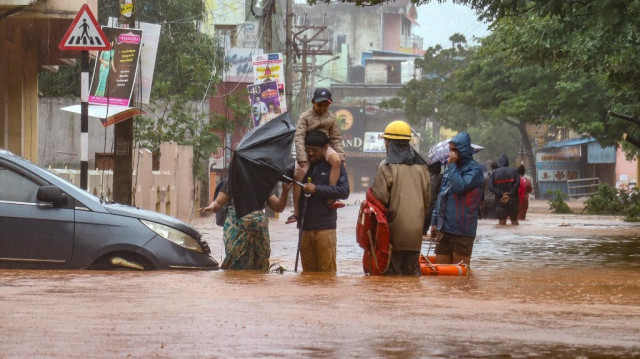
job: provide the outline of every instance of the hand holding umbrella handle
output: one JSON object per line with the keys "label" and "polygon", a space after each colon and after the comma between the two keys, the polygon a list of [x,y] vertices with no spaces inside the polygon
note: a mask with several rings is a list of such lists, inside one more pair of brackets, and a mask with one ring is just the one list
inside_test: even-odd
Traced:
{"label": "hand holding umbrella handle", "polygon": [[[289,177],[283,174],[282,173],[282,178],[288,181],[292,182],[302,187],[304,187],[304,184]],[[312,195],[309,193],[304,193],[305,198],[306,197],[310,197]]]}

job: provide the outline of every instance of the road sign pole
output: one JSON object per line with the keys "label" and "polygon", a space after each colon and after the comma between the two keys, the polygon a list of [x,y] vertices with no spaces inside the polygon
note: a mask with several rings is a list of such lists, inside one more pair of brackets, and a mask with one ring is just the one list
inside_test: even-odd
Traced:
{"label": "road sign pole", "polygon": [[87,4],[84,4],[74,19],[58,46],[59,50],[74,51],[81,51],[81,136],[80,141],[81,147],[80,151],[81,167],[80,187],[86,191],[88,188],[88,161],[89,139],[88,133],[89,69],[89,51],[105,51],[110,49],[110,43],[98,24]]}
{"label": "road sign pole", "polygon": [[81,58],[81,172],[80,187],[86,191],[88,188],[88,108],[89,86],[89,51],[82,51]]}

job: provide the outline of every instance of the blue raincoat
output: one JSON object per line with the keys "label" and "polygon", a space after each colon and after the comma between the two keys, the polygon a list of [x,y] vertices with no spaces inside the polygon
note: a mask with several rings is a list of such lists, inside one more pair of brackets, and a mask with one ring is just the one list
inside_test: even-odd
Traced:
{"label": "blue raincoat", "polygon": [[447,164],[443,177],[437,201],[433,211],[431,225],[435,225],[438,231],[454,234],[475,237],[484,179],[483,172],[480,166],[473,158],[473,153],[470,136],[465,132],[461,132],[449,141],[456,145],[460,155],[460,164]]}

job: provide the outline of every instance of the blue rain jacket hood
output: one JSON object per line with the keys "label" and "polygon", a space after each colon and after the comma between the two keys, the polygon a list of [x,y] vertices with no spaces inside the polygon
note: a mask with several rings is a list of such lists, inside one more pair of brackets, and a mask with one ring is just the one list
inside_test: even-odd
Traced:
{"label": "blue rain jacket hood", "polygon": [[473,149],[471,145],[471,140],[469,135],[465,132],[461,132],[452,138],[448,143],[454,143],[460,155],[461,162],[464,163],[470,160],[473,160]]}
{"label": "blue rain jacket hood", "polygon": [[431,224],[436,226],[437,230],[453,234],[475,237],[476,233],[484,177],[482,169],[478,163],[473,159],[473,151],[470,136],[465,132],[461,132],[450,141],[455,144],[460,156],[460,164],[448,164],[445,169],[437,201],[433,212]]}

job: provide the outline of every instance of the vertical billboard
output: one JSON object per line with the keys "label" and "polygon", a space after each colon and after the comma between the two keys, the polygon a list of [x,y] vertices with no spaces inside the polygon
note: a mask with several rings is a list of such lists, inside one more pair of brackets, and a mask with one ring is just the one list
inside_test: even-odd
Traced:
{"label": "vertical billboard", "polygon": [[274,81],[247,86],[251,105],[251,114],[254,126],[255,127],[265,123],[278,116],[282,112],[277,85],[278,84]]}
{"label": "vertical billboard", "polygon": [[103,31],[110,42],[111,46],[111,50],[99,51],[91,83],[88,103],[95,104],[125,106],[129,106],[136,77],[139,60],[143,31],[140,29],[118,28],[104,27]]}
{"label": "vertical billboard", "polygon": [[280,102],[281,111],[286,113],[287,107],[285,93],[284,61],[281,53],[271,53],[267,54],[261,54],[253,57],[254,84],[264,83],[274,81],[277,83]]}

